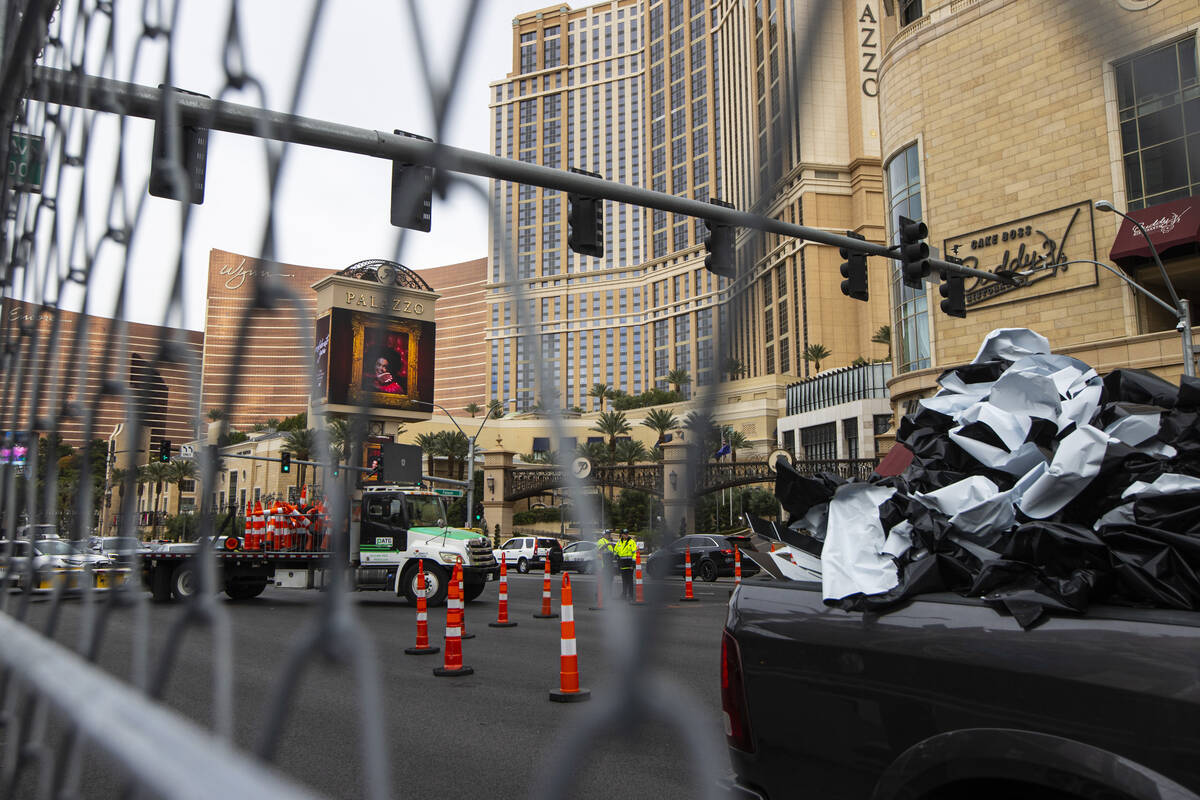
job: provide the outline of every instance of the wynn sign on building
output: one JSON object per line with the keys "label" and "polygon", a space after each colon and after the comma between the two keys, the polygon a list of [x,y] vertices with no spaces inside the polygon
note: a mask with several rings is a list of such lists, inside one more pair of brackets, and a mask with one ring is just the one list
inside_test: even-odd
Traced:
{"label": "wynn sign on building", "polygon": [[[202,414],[225,405],[228,394],[231,425],[241,429],[269,418],[281,419],[307,410],[309,398],[308,382],[312,349],[311,336],[302,335],[307,326],[309,332],[316,314],[316,295],[311,285],[332,274],[334,270],[265,262],[246,256],[215,249],[210,251],[202,373]],[[295,301],[269,310],[253,310],[255,279],[264,275],[271,268],[295,297]]]}

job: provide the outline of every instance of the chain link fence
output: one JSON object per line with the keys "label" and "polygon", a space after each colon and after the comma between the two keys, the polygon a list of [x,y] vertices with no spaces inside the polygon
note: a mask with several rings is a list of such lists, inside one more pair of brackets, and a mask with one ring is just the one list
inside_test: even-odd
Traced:
{"label": "chain link fence", "polygon": [[[16,191],[21,175],[8,174],[2,194],[4,314],[0,327],[3,374],[2,426],[8,446],[53,439],[70,423],[85,443],[108,434],[96,422],[105,403],[120,402],[134,442],[149,425],[130,374],[129,305],[140,302],[130,266],[146,225],[148,184],[128,167],[151,157],[131,128],[134,117],[258,138],[263,148],[265,214],[257,257],[274,264],[283,170],[296,143],[435,166],[439,191],[456,185],[491,203],[483,176],[593,194],[683,214],[715,216],[745,228],[794,235],[801,229],[760,216],[443,146],[451,102],[462,87],[464,54],[498,32],[478,29],[481,0],[464,1],[450,65],[432,65],[425,31],[446,22],[436,4],[399,3],[407,25],[396,41],[418,53],[420,81],[434,125],[431,143],[297,116],[330,4],[319,0],[298,10],[304,31],[285,113],[269,111],[264,80],[252,70],[242,26],[243,2],[224,6],[223,41],[214,57],[223,79],[212,100],[150,86],[176,86],[173,55],[193,32],[178,26],[182,1],[8,0],[3,19],[2,155],[39,137],[45,158],[41,192]],[[31,790],[44,798],[80,796],[85,750],[100,751],[127,775],[126,797],[306,797],[308,790],[274,770],[293,699],[305,672],[318,663],[331,663],[355,678],[363,790],[372,799],[395,796],[394,769],[385,746],[380,660],[348,590],[348,558],[334,558],[330,590],[321,595],[271,686],[254,748],[235,749],[234,658],[230,611],[217,596],[217,567],[212,556],[199,558],[202,589],[175,610],[163,651],[151,659],[148,597],[140,585],[137,551],[124,552],[133,578],[106,590],[57,582],[35,628],[31,623],[32,581],[0,594],[0,794]],[[688,690],[649,666],[669,621],[654,605],[633,620],[608,615],[615,690],[593,702],[548,754],[535,788],[536,796],[566,796],[581,762],[610,734],[661,722],[684,742],[700,792],[714,797],[727,760],[716,724],[687,699]],[[23,527],[57,520],[64,538],[83,544],[91,533],[96,460],[79,458],[71,491],[59,492],[60,459],[30,443],[22,471],[7,458],[0,487],[0,519],[7,537],[3,554],[15,579],[14,543]],[[211,725],[203,727],[166,709],[161,701],[187,639],[202,632],[210,643]],[[165,331],[179,326],[188,276],[208,266],[187,259],[194,206],[181,201],[174,224],[177,246],[158,256],[170,290],[159,314]],[[805,107],[799,82],[837,3],[796,3],[794,59],[783,94],[788,109]],[[201,364],[181,334],[158,341],[150,366],[181,366],[189,375],[198,428]],[[97,666],[117,610],[135,621],[128,672],[117,677]],[[253,302],[244,316],[305,305],[278,274],[254,275]],[[215,458],[198,459],[199,534],[211,536],[221,510],[211,507],[218,466]],[[178,141],[168,136],[163,155],[172,166],[159,192],[183,198],[193,189]],[[334,532],[346,530],[351,506],[342,482],[326,487]],[[527,285],[504,256],[500,272],[515,288],[519,330],[528,327]],[[58,641],[66,599],[77,597],[81,632],[73,647]],[[67,305],[115,320],[103,331],[91,330],[85,316],[68,331],[62,322]],[[351,422],[349,463],[361,463],[366,406]],[[780,148],[762,173],[768,188],[789,169]],[[588,510],[597,500],[579,480],[568,486],[575,508]],[[135,504],[126,502],[119,521],[119,536],[136,538]],[[707,417],[717,402],[712,385],[698,388],[695,405]],[[328,431],[318,428],[315,461],[332,464]],[[561,409],[547,409],[553,441],[567,438]],[[845,238],[805,228],[817,242],[845,244]],[[403,263],[406,236],[400,231],[390,256]],[[413,181],[401,203],[417,204],[422,187]],[[135,475],[127,473],[120,488],[127,498],[135,495]],[[496,223],[504,255],[513,232]],[[715,363],[724,364],[726,337],[718,337]],[[348,554],[346,536],[335,536],[334,552]],[[706,455],[696,452],[689,468],[696,476]],[[31,317],[18,311],[22,299],[37,310]],[[98,268],[102,262],[120,264],[115,274]],[[728,323],[736,330],[742,323],[732,309]],[[762,251],[748,240],[738,253]],[[769,195],[752,208],[771,208]],[[235,404],[232,387],[222,407]],[[353,41],[339,43],[353,57]]]}

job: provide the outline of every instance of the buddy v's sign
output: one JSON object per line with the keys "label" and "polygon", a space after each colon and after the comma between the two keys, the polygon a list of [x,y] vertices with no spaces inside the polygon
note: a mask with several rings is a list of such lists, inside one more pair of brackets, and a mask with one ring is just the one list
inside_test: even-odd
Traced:
{"label": "buddy v's sign", "polygon": [[979,279],[967,279],[965,299],[967,306],[995,305],[1092,285],[1097,282],[1096,265],[1067,263],[1079,259],[1097,259],[1091,202],[1082,202],[984,228],[944,240],[944,253],[962,259],[964,266],[997,274],[1016,272],[1026,276],[1027,285],[1020,287]]}

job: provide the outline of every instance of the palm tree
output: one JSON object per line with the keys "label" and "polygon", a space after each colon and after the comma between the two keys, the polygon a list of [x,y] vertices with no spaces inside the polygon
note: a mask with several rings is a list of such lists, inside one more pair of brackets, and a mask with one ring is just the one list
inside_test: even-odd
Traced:
{"label": "palm tree", "polygon": [[609,396],[611,389],[607,383],[602,382],[598,382],[593,384],[588,393],[589,397],[600,399],[601,412],[604,413],[604,402]]}
{"label": "palm tree", "polygon": [[872,337],[870,342],[884,344],[887,348],[887,360],[892,361],[892,341],[890,324],[879,327]]}
{"label": "palm tree", "polygon": [[744,449],[750,445],[748,438],[741,432],[729,427],[726,427],[723,434],[724,443],[729,445],[731,452],[731,462],[736,462],[738,448]]}
{"label": "palm tree", "polygon": [[139,473],[140,482],[154,485],[154,495],[152,525],[152,535],[157,536],[159,501],[161,497],[163,485],[167,478],[168,465],[161,462],[152,462],[140,468]]}
{"label": "palm tree", "polygon": [[472,420],[479,412],[483,410],[481,406],[473,402],[466,405],[463,409],[471,416]]}
{"label": "palm tree", "polygon": [[614,412],[602,412],[591,430],[598,432],[608,437],[609,461],[615,462],[616,437],[627,434],[632,430],[624,412],[618,411]]}
{"label": "palm tree", "polygon": [[674,391],[681,392],[681,387],[692,382],[687,370],[677,368],[669,371],[666,377],[667,382],[675,386]]}
{"label": "palm tree", "polygon": [[809,345],[803,350],[802,354],[803,360],[814,362],[814,372],[817,373],[821,372],[820,362],[830,357],[832,353],[823,345],[818,343],[814,343]]}
{"label": "palm tree", "polygon": [[504,405],[499,399],[495,399],[489,402],[488,407],[489,413],[491,417],[499,418],[503,416],[504,409]]}
{"label": "palm tree", "polygon": [[176,516],[180,513],[182,494],[182,482],[195,479],[196,471],[195,463],[190,460],[174,459],[166,465],[166,481],[176,487]]}
{"label": "palm tree", "polygon": [[223,409],[218,408],[214,408],[207,411],[207,416],[210,421],[219,421],[225,419],[226,415]]}
{"label": "palm tree", "polygon": [[345,458],[348,449],[348,441],[350,437],[348,418],[343,417],[330,417],[326,420],[332,458],[335,466]]}
{"label": "palm tree", "polygon": [[576,455],[587,458],[595,464],[599,465],[608,463],[609,455],[608,450],[602,442],[585,442],[577,445]]}
{"label": "palm tree", "polygon": [[648,460],[649,456],[649,452],[641,442],[634,439],[620,441],[617,445],[615,452],[615,463],[623,463],[633,466],[636,462]]}
{"label": "palm tree", "polygon": [[428,470],[427,474],[432,476],[434,473],[434,458],[439,455],[443,455],[442,448],[442,443],[437,434],[423,433],[416,437],[415,442],[426,456],[428,460]]}
{"label": "palm tree", "polygon": [[724,360],[723,365],[723,372],[729,374],[731,382],[745,375],[747,370],[742,361],[734,357],[729,357]]}
{"label": "palm tree", "polygon": [[441,444],[442,450],[441,454],[447,457],[450,474],[457,475],[458,480],[463,480],[469,449],[469,441],[465,434],[460,431],[442,431],[437,434]]}
{"label": "palm tree", "polygon": [[657,433],[656,447],[660,447],[664,442],[667,432],[680,428],[680,420],[668,409],[653,409],[640,421],[643,426],[650,428]]}
{"label": "palm tree", "polygon": [[[286,435],[284,441],[287,448],[298,461],[310,461],[315,445],[315,432],[311,429],[305,428],[290,431]],[[297,486],[305,484],[307,465],[301,462],[297,478]]]}

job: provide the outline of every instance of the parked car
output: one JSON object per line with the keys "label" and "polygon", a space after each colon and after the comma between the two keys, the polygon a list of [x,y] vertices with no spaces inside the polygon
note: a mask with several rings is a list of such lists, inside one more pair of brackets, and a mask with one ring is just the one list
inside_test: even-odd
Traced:
{"label": "parked car", "polygon": [[[31,542],[24,539],[18,539],[12,542],[0,541],[0,567],[9,586],[23,587],[29,578],[36,587],[43,572],[56,569],[80,569],[89,564],[94,568],[108,567],[110,563],[104,556],[89,551],[84,543],[54,538],[43,538]],[[29,574],[31,557],[33,575]],[[11,555],[4,557],[11,550]]]}
{"label": "parked car", "polygon": [[595,572],[598,568],[600,555],[594,541],[577,541],[569,544],[563,548],[563,570],[574,570],[584,573]]}
{"label": "parked car", "polygon": [[496,561],[500,562],[502,555],[507,558],[507,565],[515,568],[520,573],[527,573],[532,568],[544,568],[545,559],[549,559],[551,572],[556,573],[563,568],[563,549],[558,540],[550,537],[514,537],[503,543],[500,548],[493,551]]}
{"label": "parked car", "polygon": [[[747,548],[750,540],[746,537],[695,534],[682,537],[672,542],[666,547],[651,554],[646,563],[646,571],[651,577],[683,576],[685,569],[685,555],[689,547],[693,576],[697,580],[714,581],[721,576],[731,577],[734,573],[735,562],[734,549],[738,547]],[[741,558],[742,577],[749,577],[759,572],[760,568],[749,558]]]}
{"label": "parked car", "polygon": [[141,541],[134,537],[97,537],[92,547],[92,551],[103,556],[111,561],[116,562],[130,561],[134,552],[147,547]]}

